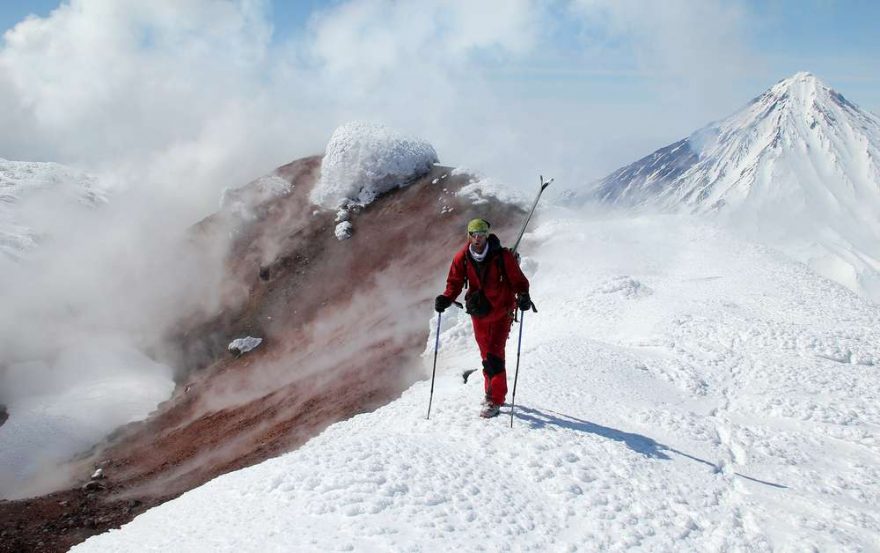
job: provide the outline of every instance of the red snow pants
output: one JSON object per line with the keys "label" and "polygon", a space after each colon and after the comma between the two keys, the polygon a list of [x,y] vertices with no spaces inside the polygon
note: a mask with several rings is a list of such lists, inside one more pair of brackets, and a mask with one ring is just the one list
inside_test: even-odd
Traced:
{"label": "red snow pants", "polygon": [[499,319],[490,320],[472,317],[472,321],[476,340],[480,350],[483,365],[484,385],[485,393],[488,400],[497,405],[502,405],[505,401],[507,390],[507,385],[505,365],[505,348],[513,318],[506,314]]}

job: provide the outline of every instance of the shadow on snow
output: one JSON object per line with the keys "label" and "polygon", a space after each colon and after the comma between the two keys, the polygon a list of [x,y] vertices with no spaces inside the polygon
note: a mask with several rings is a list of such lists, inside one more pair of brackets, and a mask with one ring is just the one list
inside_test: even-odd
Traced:
{"label": "shadow on snow", "polygon": [[[707,466],[714,472],[719,474],[724,472],[722,466],[689,454],[657,442],[651,438],[638,434],[626,432],[587,421],[556,412],[550,411],[544,411],[519,405],[515,409],[515,416],[526,422],[533,428],[539,429],[551,425],[596,435],[625,444],[628,448],[646,457],[665,460],[671,459],[667,452],[677,454]],[[731,473],[736,476],[758,483],[781,489],[787,489],[787,486],[754,478],[735,472]]]}

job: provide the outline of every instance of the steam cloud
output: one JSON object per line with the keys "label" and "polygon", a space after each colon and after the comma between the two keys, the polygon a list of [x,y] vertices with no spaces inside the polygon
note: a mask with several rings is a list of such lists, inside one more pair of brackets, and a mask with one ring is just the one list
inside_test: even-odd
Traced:
{"label": "steam cloud", "polygon": [[[37,396],[88,367],[55,361],[112,337],[120,352],[154,346],[181,310],[219,310],[223,301],[218,280],[226,243],[205,251],[193,251],[183,238],[187,227],[217,209],[221,191],[247,182],[292,159],[321,152],[335,127],[353,119],[373,120],[429,140],[445,163],[475,167],[514,185],[530,185],[539,170],[574,183],[596,177],[646,150],[704,123],[707,115],[685,102],[659,116],[623,103],[592,105],[568,101],[562,91],[551,105],[529,93],[536,85],[504,77],[561,51],[551,38],[566,17],[577,15],[574,25],[587,33],[599,23],[639,45],[639,71],[669,71],[669,85],[701,79],[712,72],[703,59],[675,59],[724,23],[735,29],[725,35],[727,60],[738,60],[740,12],[713,0],[692,11],[679,4],[663,13],[663,24],[651,23],[659,11],[601,2],[546,3],[528,0],[393,2],[386,0],[353,0],[315,11],[304,28],[286,40],[274,37],[269,3],[257,0],[215,1],[69,0],[44,18],[28,18],[4,34],[0,59],[0,157],[19,160],[51,160],[87,169],[112,191],[109,205],[97,208],[56,204],[40,207],[46,230],[39,247],[20,263],[0,265],[0,402],[12,403],[24,393]],[[584,37],[584,73],[604,71],[600,58],[614,50]],[[621,144],[622,137],[644,133],[648,117],[672,135]],[[45,378],[22,377],[22,367],[39,359]],[[702,35],[663,31],[685,27],[704,30]],[[133,356],[126,354],[117,360],[131,368]],[[143,371],[158,370],[145,361]]]}

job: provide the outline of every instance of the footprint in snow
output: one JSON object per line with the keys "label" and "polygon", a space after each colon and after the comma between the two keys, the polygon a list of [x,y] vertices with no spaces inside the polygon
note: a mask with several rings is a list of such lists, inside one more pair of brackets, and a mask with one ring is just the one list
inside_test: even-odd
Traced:
{"label": "footprint in snow", "polygon": [[653,290],[639,281],[625,275],[615,277],[607,281],[594,290],[595,293],[606,294],[617,294],[629,299],[649,296],[653,294]]}

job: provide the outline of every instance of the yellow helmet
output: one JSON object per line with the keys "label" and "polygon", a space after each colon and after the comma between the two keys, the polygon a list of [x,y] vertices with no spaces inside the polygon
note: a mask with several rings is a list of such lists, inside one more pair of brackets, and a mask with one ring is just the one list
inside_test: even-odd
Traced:
{"label": "yellow helmet", "polygon": [[470,221],[467,226],[467,232],[481,232],[488,233],[490,226],[488,222],[483,219],[479,218],[475,218]]}

